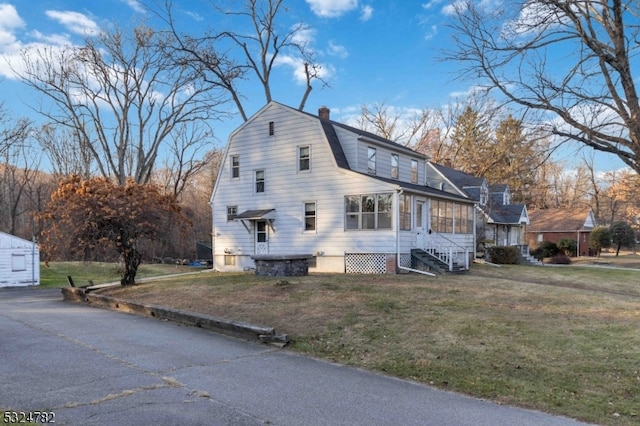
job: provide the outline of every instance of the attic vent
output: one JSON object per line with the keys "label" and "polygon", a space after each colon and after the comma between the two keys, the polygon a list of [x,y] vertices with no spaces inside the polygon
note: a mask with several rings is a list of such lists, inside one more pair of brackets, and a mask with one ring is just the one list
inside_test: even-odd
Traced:
{"label": "attic vent", "polygon": [[274,123],[275,122],[271,121],[269,123],[269,136],[273,136],[275,132],[275,128]]}

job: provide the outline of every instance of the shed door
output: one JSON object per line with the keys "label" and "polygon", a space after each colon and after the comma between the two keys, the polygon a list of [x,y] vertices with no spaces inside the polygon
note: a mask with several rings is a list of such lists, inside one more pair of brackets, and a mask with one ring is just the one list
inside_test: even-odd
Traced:
{"label": "shed door", "polygon": [[255,255],[265,255],[269,253],[268,246],[268,227],[266,221],[259,220],[255,222]]}

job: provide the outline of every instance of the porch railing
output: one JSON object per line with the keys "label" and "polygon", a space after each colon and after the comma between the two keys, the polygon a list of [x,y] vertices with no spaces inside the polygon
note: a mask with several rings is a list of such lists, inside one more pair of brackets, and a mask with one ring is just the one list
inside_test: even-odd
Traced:
{"label": "porch railing", "polygon": [[418,234],[417,237],[416,245],[430,255],[438,259],[447,265],[449,271],[454,271],[454,265],[463,266],[465,270],[469,269],[470,250],[460,245],[443,235],[435,232],[430,234]]}

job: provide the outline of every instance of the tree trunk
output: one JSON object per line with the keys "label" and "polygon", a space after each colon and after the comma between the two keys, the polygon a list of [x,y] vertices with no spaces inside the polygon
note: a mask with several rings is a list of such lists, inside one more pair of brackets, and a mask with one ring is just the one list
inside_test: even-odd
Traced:
{"label": "tree trunk", "polygon": [[125,268],[121,282],[121,286],[128,286],[135,285],[135,278],[137,271],[138,267],[141,262],[141,255],[135,248],[131,248],[126,250],[122,253]]}

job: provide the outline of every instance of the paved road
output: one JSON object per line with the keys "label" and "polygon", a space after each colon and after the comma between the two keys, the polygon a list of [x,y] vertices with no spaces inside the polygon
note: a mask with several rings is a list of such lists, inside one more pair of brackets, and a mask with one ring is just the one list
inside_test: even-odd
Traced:
{"label": "paved road", "polygon": [[0,289],[0,407],[23,411],[45,410],[54,412],[56,424],[81,425],[253,425],[264,424],[287,425],[491,425],[578,425],[574,420],[495,404],[429,388],[415,383],[312,359],[267,346],[222,336],[197,328],[62,301],[60,291],[34,288]]}

